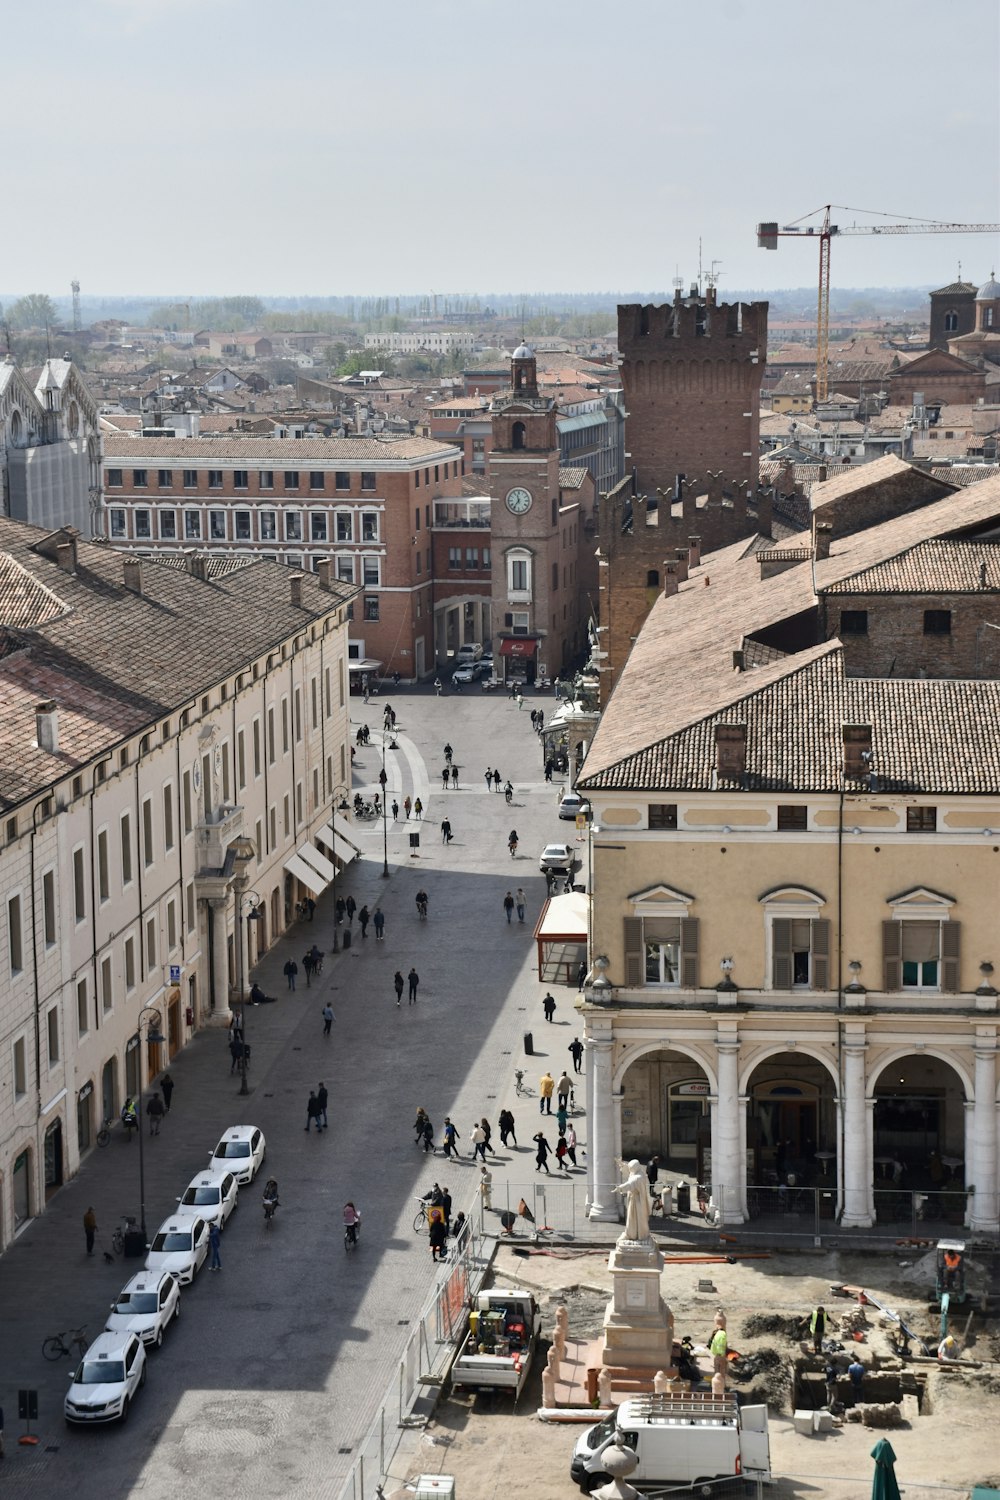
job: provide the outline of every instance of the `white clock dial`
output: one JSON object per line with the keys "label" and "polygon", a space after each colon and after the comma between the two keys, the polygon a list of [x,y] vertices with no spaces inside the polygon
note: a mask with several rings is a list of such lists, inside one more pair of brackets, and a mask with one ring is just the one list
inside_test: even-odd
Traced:
{"label": "white clock dial", "polygon": [[508,492],[505,503],[512,514],[523,515],[529,510],[533,502],[531,493],[523,487],[515,487]]}

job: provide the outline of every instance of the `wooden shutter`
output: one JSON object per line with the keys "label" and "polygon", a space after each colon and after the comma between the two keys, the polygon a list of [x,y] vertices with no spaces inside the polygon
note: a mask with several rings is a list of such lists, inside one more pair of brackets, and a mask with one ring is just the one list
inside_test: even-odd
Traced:
{"label": "wooden shutter", "polygon": [[830,946],[830,922],[826,919],[814,919],[811,924],[811,987],[815,990],[829,990]]}
{"label": "wooden shutter", "polygon": [[790,990],[792,983],[791,945],[791,921],[787,919],[774,919],[772,923],[772,942],[773,956],[772,979],[773,988],[777,990]]}
{"label": "wooden shutter", "polygon": [[892,920],[883,922],[883,987],[885,991],[895,991],[901,989],[902,975],[902,928],[899,922]]}
{"label": "wooden shutter", "polygon": [[941,924],[942,981],[941,986],[943,990],[954,993],[960,990],[960,947],[961,923],[948,921]]}
{"label": "wooden shutter", "polygon": [[698,948],[699,942],[699,918],[683,918],[680,925],[681,945],[681,966],[680,983],[683,988],[697,989],[699,978]]}
{"label": "wooden shutter", "polygon": [[644,979],[644,956],[642,944],[642,920],[637,918],[625,918],[624,923],[625,976],[625,987],[633,988],[642,986]]}

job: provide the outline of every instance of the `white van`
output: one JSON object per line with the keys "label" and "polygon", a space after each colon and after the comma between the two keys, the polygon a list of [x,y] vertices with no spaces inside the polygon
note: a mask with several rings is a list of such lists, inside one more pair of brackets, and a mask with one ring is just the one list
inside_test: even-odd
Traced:
{"label": "white van", "polygon": [[733,1477],[770,1479],[767,1406],[739,1406],[734,1395],[716,1397],[707,1392],[678,1395],[644,1396],[622,1402],[614,1415],[584,1431],[574,1447],[570,1476],[586,1494],[609,1480],[600,1460],[606,1448],[617,1440],[634,1451],[640,1462],[628,1481],[634,1484],[694,1485],[704,1481]]}

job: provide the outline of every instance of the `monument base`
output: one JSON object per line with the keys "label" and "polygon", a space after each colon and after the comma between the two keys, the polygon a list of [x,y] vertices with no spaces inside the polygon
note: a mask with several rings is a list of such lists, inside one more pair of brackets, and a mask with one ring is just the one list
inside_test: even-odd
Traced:
{"label": "monument base", "polygon": [[652,1240],[632,1241],[622,1236],[608,1259],[613,1279],[613,1294],[606,1311],[603,1326],[602,1365],[668,1371],[672,1368],[674,1324],[671,1311],[660,1295],[660,1278],[664,1260]]}

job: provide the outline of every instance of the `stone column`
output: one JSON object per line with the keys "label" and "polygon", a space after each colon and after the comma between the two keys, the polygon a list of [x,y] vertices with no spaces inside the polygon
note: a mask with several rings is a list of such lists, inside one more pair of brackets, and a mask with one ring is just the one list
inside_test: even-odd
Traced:
{"label": "stone column", "polygon": [[212,955],[212,1010],[214,1015],[220,1016],[229,1009],[227,934],[226,912],[228,903],[224,898],[211,898],[206,903],[211,927]]}
{"label": "stone column", "polygon": [[615,1103],[612,1095],[613,1075],[612,1036],[589,1037],[586,1042],[592,1078],[590,1103],[588,1165],[589,1217],[613,1222],[619,1219],[619,1201],[613,1190],[620,1180],[615,1155]]}
{"label": "stone column", "polygon": [[712,1183],[714,1200],[721,1213],[722,1223],[742,1222],[743,1216],[740,1208],[745,1174],[744,1162],[740,1158],[740,1143],[738,1074],[739,1038],[737,1033],[728,1030],[716,1037],[718,1090],[717,1105],[713,1118],[712,1159]]}
{"label": "stone column", "polygon": [[995,1098],[996,1084],[996,1038],[990,1034],[983,1034],[976,1037],[975,1058],[974,1099],[972,1111],[966,1115],[966,1183],[975,1187],[969,1206],[969,1227],[975,1231],[994,1233],[998,1232],[997,1165],[997,1115]]}
{"label": "stone column", "polygon": [[867,1046],[864,1031],[845,1037],[843,1057],[843,1135],[844,1197],[841,1223],[845,1227],[870,1227],[872,1223],[871,1200],[871,1152],[869,1140],[869,1112],[866,1106],[865,1081],[865,1054]]}

